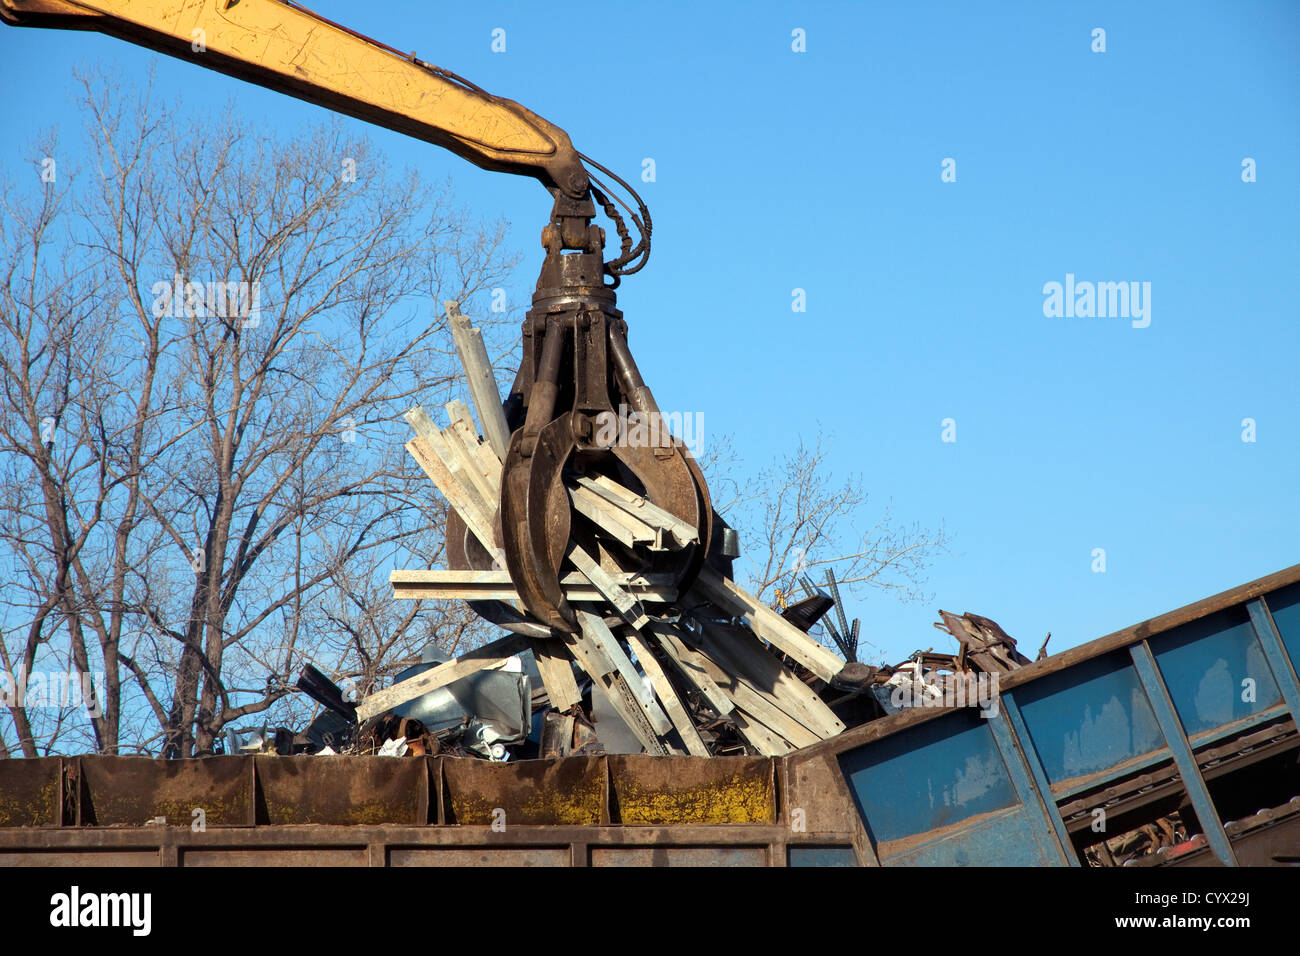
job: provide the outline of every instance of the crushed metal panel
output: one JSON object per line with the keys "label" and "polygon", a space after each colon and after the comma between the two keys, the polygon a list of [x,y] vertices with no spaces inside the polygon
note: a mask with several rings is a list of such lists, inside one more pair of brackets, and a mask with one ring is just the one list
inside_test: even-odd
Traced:
{"label": "crushed metal panel", "polygon": [[252,769],[249,757],[220,756],[183,760],[162,760],[138,756],[98,756],[79,760],[82,777],[81,824],[99,826],[136,826],[165,821],[165,825],[190,827],[197,818],[194,811],[201,810],[206,828],[251,826],[252,790]]}
{"label": "crushed metal panel", "polygon": [[[392,714],[417,720],[434,733],[461,726],[468,720],[466,746],[487,756],[493,743],[511,745],[520,743],[529,735],[532,725],[531,694],[536,666],[529,651],[525,660],[524,654],[517,655],[521,670],[489,670],[471,674],[392,708]],[[433,644],[425,648],[421,663],[408,668],[396,675],[395,683],[400,683],[445,663],[448,656]]]}
{"label": "crushed metal panel", "polygon": [[777,818],[773,761],[769,758],[737,757],[694,758],[688,757],[657,757],[646,755],[612,755],[608,758],[613,790],[613,805],[618,821],[626,825],[656,825],[754,823],[775,823]]}
{"label": "crushed metal panel", "polygon": [[429,763],[423,758],[405,759],[339,755],[324,758],[264,756],[255,756],[258,784],[258,816],[273,825],[316,824],[336,825],[393,824],[418,825],[428,823]]}
{"label": "crushed metal panel", "polygon": [[487,826],[497,823],[507,825],[598,825],[603,822],[606,805],[606,772],[602,757],[570,757],[559,760],[527,760],[500,764],[465,758],[444,758],[443,765],[448,823]]}
{"label": "crushed metal panel", "polygon": [[0,827],[60,826],[61,822],[62,782],[62,759],[58,757],[0,760]]}

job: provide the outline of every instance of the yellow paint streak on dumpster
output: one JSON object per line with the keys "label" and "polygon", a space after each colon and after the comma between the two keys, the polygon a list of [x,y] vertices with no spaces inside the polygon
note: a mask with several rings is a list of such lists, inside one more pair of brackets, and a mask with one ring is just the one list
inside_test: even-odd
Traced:
{"label": "yellow paint streak on dumpster", "polygon": [[493,811],[499,808],[505,811],[505,825],[600,825],[604,798],[602,780],[594,776],[581,784],[550,788],[537,788],[521,799],[516,796],[496,802],[477,794],[455,793],[451,795],[452,809],[457,823],[465,825],[490,825],[498,821],[493,818]]}
{"label": "yellow paint streak on dumpster", "polygon": [[55,809],[58,805],[60,785],[57,778],[41,787],[37,799],[28,803],[0,792],[0,827],[31,826],[49,825],[53,819]]}
{"label": "yellow paint streak on dumpster", "polygon": [[736,823],[770,823],[775,821],[775,807],[768,781],[754,776],[738,774],[715,782],[693,786],[652,789],[638,786],[635,782],[621,782],[617,789],[619,812],[623,823],[634,825],[713,824]]}

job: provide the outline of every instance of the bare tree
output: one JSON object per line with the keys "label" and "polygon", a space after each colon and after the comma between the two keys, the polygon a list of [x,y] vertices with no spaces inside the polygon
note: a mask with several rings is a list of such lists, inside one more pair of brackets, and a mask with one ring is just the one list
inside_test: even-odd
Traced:
{"label": "bare tree", "polygon": [[87,722],[70,709],[36,711],[11,698],[0,745],[32,756],[44,749],[157,752],[170,757],[210,754],[223,729],[242,719],[290,717],[289,682],[306,658],[364,687],[409,659],[430,638],[452,647],[481,640],[483,629],[462,608],[394,606],[385,575],[393,565],[435,566],[441,555],[442,504],[402,450],[406,407],[446,401],[455,377],[449,336],[434,302],[470,299],[504,282],[512,263],[501,251],[503,226],[482,227],[411,173],[392,173],[366,140],[348,137],[337,122],[285,139],[272,139],[235,115],[192,118],[156,101],[150,88],[133,97],[103,77],[82,77],[90,165],[81,176],[7,186],[0,235],[8,281],[0,292],[0,492],[4,501],[0,540],[7,577],[1,662],[10,675],[59,668],[103,675]]}
{"label": "bare tree", "polygon": [[[929,599],[924,590],[926,572],[934,558],[947,550],[948,538],[942,526],[934,530],[895,520],[891,504],[873,513],[869,497],[858,476],[834,477],[829,442],[820,432],[812,445],[800,438],[794,449],[741,484],[735,476],[746,473],[730,435],[714,441],[703,463],[718,510],[739,530],[742,553],[736,564],[737,576],[752,594],[781,608],[804,596],[802,581],[809,578],[820,587],[827,570],[832,568],[843,597],[862,597],[875,590],[905,601]],[[819,627],[812,633],[844,654],[846,650]]]}

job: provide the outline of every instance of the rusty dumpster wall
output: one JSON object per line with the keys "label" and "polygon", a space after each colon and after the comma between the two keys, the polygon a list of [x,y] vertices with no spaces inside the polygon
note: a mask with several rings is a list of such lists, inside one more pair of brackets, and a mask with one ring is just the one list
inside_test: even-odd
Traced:
{"label": "rusty dumpster wall", "polygon": [[1142,865],[1288,865],[1300,856],[1300,564],[1004,675],[993,707],[910,708],[779,758],[606,756],[500,763],[444,757],[223,757],[177,761],[95,756],[0,761],[0,865],[479,865],[1084,865],[1098,811],[1124,826],[1145,823],[1176,807],[1199,827],[1168,856],[1151,855]]}
{"label": "rusty dumpster wall", "polygon": [[267,865],[382,866],[553,865],[570,866],[776,865],[835,862],[857,864],[854,842],[860,838],[843,789],[837,789],[827,761],[790,775],[783,761],[765,758],[667,758],[612,756],[498,764],[458,758],[290,757],[219,757],[181,761],[89,756],[0,762],[0,865],[148,866]]}

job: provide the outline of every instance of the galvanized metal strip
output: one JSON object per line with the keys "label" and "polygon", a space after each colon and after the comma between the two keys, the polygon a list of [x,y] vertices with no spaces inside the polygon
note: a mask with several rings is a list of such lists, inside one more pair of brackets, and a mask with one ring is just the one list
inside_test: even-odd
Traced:
{"label": "galvanized metal strip", "polygon": [[1211,848],[1221,863],[1234,868],[1237,864],[1236,857],[1214,805],[1159,671],[1154,656],[1145,640],[1130,647],[1130,652],[1135,668],[1180,774],[1181,779]]}
{"label": "galvanized metal strip", "polygon": [[[1050,782],[1033,746],[1028,730],[1014,697],[1010,694],[1000,694],[999,699],[1007,721],[1009,734],[1018,746],[1018,752],[1028,768],[1037,801],[1041,804],[1054,832],[1068,866],[1077,867],[1081,865],[1051,789]],[[995,739],[1002,751],[1001,735],[995,725]],[[1013,778],[1019,791],[1019,782],[1013,773]]]}
{"label": "galvanized metal strip", "polygon": [[1257,598],[1247,602],[1247,608],[1254,631],[1263,649],[1267,661],[1293,719],[1300,725],[1300,684],[1264,598]]}

